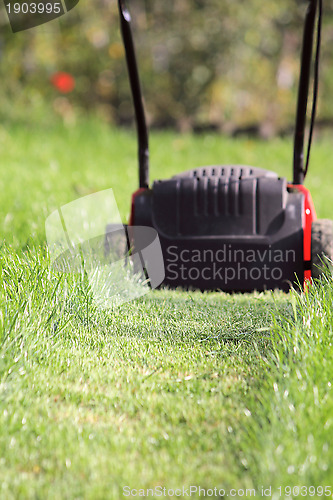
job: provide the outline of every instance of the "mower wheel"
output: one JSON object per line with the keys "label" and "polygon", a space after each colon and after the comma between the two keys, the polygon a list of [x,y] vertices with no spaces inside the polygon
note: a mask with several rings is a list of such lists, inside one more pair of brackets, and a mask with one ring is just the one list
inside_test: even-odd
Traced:
{"label": "mower wheel", "polygon": [[312,222],[311,251],[311,260],[312,258],[311,272],[313,278],[319,278],[327,266],[332,269],[333,267],[333,221],[328,219],[320,219]]}

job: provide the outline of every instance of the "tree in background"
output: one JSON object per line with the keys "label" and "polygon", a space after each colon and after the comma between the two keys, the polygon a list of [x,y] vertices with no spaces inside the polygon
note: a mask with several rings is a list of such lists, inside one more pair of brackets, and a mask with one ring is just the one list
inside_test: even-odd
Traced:
{"label": "tree in background", "polygon": [[[182,130],[211,126],[230,132],[238,128],[256,126],[262,135],[269,136],[292,123],[295,110],[302,28],[306,1],[281,0],[236,2],[232,0],[143,0],[135,2],[128,1],[132,14],[135,39],[149,122],[155,127],[177,127]],[[45,103],[51,103],[54,110],[69,121],[83,111],[93,112],[113,123],[124,125],[133,121],[133,113],[120,34],[116,1],[96,0],[92,2],[81,2],[78,7],[64,17],[37,28],[14,34],[10,31],[4,10],[1,11],[0,24],[1,87],[0,106],[3,121],[28,119],[26,111],[30,106],[36,119],[45,119]],[[330,47],[333,36],[333,1],[325,2],[323,34],[320,95],[326,106],[319,107],[319,116],[329,119],[333,116],[333,62]],[[51,84],[53,75],[59,72],[69,73],[75,80],[75,89],[64,96]]]}

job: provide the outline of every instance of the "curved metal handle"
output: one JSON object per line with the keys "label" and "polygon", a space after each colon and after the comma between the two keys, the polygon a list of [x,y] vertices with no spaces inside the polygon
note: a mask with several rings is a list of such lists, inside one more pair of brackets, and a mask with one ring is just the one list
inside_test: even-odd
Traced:
{"label": "curved metal handle", "polygon": [[125,0],[118,0],[118,4],[122,37],[125,50],[128,74],[130,82],[132,97],[134,106],[138,137],[138,149],[139,171],[139,182],[140,188],[145,188],[149,187],[149,146],[148,131],[144,109],[140,82],[131,27],[131,16],[126,4]]}
{"label": "curved metal handle", "polygon": [[306,166],[304,170],[304,141],[308,100],[309,86],[311,71],[312,54],[316,15],[318,4],[318,0],[310,0],[307,10],[304,27],[301,60],[301,64],[299,82],[294,142],[293,177],[293,184],[303,184],[307,169],[309,159],[313,128],[315,116],[317,91],[318,89],[318,71],[320,43],[321,25],[321,0],[319,0],[319,13],[315,69],[313,105],[310,129]]}

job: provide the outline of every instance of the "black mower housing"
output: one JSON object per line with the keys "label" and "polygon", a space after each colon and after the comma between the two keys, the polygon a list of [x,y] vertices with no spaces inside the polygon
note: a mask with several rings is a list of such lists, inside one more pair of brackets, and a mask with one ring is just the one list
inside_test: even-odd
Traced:
{"label": "black mower housing", "polygon": [[279,288],[287,291],[297,278],[302,284],[304,276],[304,259],[303,254],[304,194],[288,188],[286,179],[271,171],[247,166],[232,165],[203,167],[185,172],[166,180],[155,181],[151,189],[140,189],[133,197],[131,224],[135,226],[149,226],[155,229],[159,236],[165,264],[165,284],[174,287],[194,287],[203,290],[221,289],[227,291],[247,291]]}

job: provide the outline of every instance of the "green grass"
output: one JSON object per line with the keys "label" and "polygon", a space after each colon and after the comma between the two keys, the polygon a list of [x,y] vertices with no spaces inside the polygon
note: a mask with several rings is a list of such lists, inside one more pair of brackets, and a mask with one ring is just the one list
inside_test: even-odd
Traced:
{"label": "green grass", "polygon": [[[89,193],[112,187],[123,218],[128,217],[130,194],[136,187],[136,142],[131,133],[113,130],[92,120],[67,128],[54,124],[47,129],[12,127],[6,130],[0,128],[0,143],[2,171],[0,212],[2,233],[0,299],[0,499],[122,499],[123,487],[152,488],[159,485],[168,488],[196,485],[206,488],[256,488],[258,498],[262,487],[271,487],[276,499],[279,486],[326,486],[332,483],[333,452],[331,446],[333,420],[332,377],[333,284],[329,277],[303,295],[275,293],[244,295],[173,291],[155,291],[118,309],[100,310],[95,307],[82,275],[62,276],[51,270],[45,246],[44,221],[57,206]],[[230,140],[214,135],[195,137],[156,132],[151,139],[152,176],[162,178],[203,164],[240,163],[269,168],[289,177],[291,160],[291,143],[287,141],[257,142],[249,140]],[[330,141],[324,140],[314,145],[308,185],[312,190],[319,217],[332,217],[330,197],[333,171],[329,171],[332,149]],[[282,498],[297,498],[288,495],[282,490]]]}

